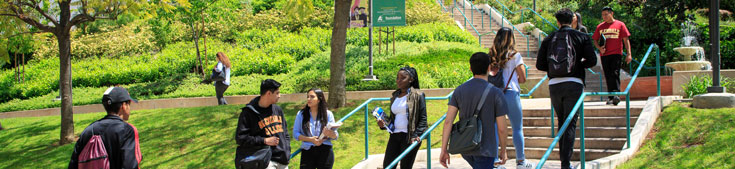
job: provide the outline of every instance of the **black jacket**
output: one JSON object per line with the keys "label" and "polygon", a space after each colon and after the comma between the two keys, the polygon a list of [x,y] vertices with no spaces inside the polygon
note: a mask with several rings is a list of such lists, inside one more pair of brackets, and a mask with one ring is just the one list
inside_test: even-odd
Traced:
{"label": "black jacket", "polygon": [[[549,63],[547,59],[551,45],[551,40],[555,36],[557,32],[569,32],[570,37],[574,46],[575,52],[578,56],[576,56],[576,63],[573,72],[573,76],[579,78],[584,82],[585,80],[585,71],[584,69],[592,67],[597,64],[597,59],[592,42],[592,41],[588,35],[579,31],[575,30],[568,26],[564,26],[559,30],[552,33],[547,37],[543,40],[538,52],[536,64],[537,69],[543,71],[548,71],[548,65]],[[556,77],[550,76],[548,77],[552,79]]]}
{"label": "black jacket", "polygon": [[280,139],[278,146],[271,146],[272,155],[271,160],[282,164],[288,164],[290,155],[290,143],[287,124],[284,117],[283,111],[278,105],[274,104],[267,108],[263,108],[258,105],[260,97],[256,97],[247,104],[255,108],[259,112],[257,113],[246,107],[243,108],[238,119],[238,124],[236,130],[235,139],[238,144],[235,161],[239,161],[244,158],[247,153],[257,150],[252,147],[260,147],[265,145],[264,139],[268,137],[275,136]]}
{"label": "black jacket", "polygon": [[139,168],[139,164],[142,160],[142,156],[140,149],[137,129],[130,124],[122,120],[119,116],[113,115],[108,115],[103,118],[94,122],[84,129],[76,143],[74,149],[68,168],[70,169],[74,169],[78,168],[78,157],[81,152],[91,137],[95,134],[100,135],[106,151],[108,155],[109,164],[111,169],[116,169],[121,168],[128,169]]}
{"label": "black jacket", "polygon": [[[410,142],[410,139],[413,138],[420,137],[424,133],[427,128],[427,116],[425,98],[425,94],[418,89],[411,87],[408,92],[406,104],[408,108],[408,136],[407,140]],[[400,93],[400,89],[393,92],[390,100],[392,105]],[[389,118],[391,123],[395,123],[395,117],[391,110]]]}

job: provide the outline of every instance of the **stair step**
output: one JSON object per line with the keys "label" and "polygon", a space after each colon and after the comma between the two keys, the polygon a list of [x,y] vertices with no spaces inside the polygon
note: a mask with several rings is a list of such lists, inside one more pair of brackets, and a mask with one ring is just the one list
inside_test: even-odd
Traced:
{"label": "stair step", "polygon": [[[626,127],[585,127],[585,131],[586,137],[595,138],[625,138],[627,133],[626,132]],[[524,136],[531,137],[547,137],[551,136],[551,128],[547,126],[548,127],[524,127]],[[558,131],[558,124],[555,124],[555,135]],[[579,126],[577,126],[576,135],[579,136]],[[632,125],[631,128],[632,130]]]}
{"label": "stair step", "polygon": [[[584,114],[585,112],[585,118],[592,117],[625,117],[626,113],[624,106],[612,107],[614,106],[602,107],[591,107],[587,106],[589,107],[585,107]],[[524,118],[527,117],[550,117],[550,108],[524,108],[523,111]],[[630,111],[631,118],[639,116],[643,108],[637,107],[631,107],[631,113]],[[595,96],[598,97],[600,96]]]}
{"label": "stair step", "polygon": [[[623,147],[626,141],[626,138],[585,138],[585,145],[586,149],[619,149]],[[526,148],[547,148],[553,142],[554,138],[548,137],[524,137],[524,143]],[[507,137],[508,147],[514,146],[512,139],[512,136]],[[575,138],[575,144],[574,148],[580,148],[580,138]],[[554,147],[558,148],[558,144]]]}
{"label": "stair step", "polygon": [[[588,161],[606,157],[612,155],[617,154],[621,152],[621,150],[615,149],[585,149],[585,159]],[[526,159],[538,159],[542,158],[547,149],[548,148],[524,148]],[[554,148],[551,154],[549,155],[548,160],[559,160],[559,155],[558,148]],[[572,159],[570,160],[576,161],[580,160],[580,149],[574,149],[572,155]],[[509,158],[515,158],[516,154],[514,148],[509,147],[507,150],[507,154]]]}
{"label": "stair step", "polygon": [[[590,127],[626,127],[626,117],[585,117],[585,126]],[[543,127],[551,125],[551,119],[550,115],[545,117],[523,117],[523,127]],[[630,117],[630,124],[632,128],[637,120],[637,117]],[[554,120],[555,125],[558,125],[558,120],[556,116]],[[510,121],[506,119],[506,124],[508,124],[510,130]],[[577,121],[577,126],[579,126],[580,120]]]}

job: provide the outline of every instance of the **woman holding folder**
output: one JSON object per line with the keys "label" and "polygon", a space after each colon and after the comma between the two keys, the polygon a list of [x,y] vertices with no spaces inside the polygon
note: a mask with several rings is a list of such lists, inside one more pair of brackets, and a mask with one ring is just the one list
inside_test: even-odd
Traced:
{"label": "woman holding folder", "polygon": [[[396,84],[398,89],[392,94],[391,100],[391,107],[388,122],[388,126],[392,126],[391,131],[387,145],[383,163],[384,169],[392,162],[414,142],[419,142],[419,146],[410,151],[400,162],[400,168],[412,168],[418,149],[421,143],[420,137],[427,128],[426,116],[427,117],[425,98],[424,93],[419,90],[419,83],[416,69],[407,66],[400,69],[397,73]],[[378,119],[378,124],[381,129],[385,129],[385,122]]]}
{"label": "woman holding folder", "polygon": [[[331,140],[337,139],[338,135],[336,129],[339,125],[335,123],[333,113],[327,109],[327,104],[322,90],[318,88],[312,88],[307,93],[307,103],[305,107],[299,111],[296,117],[293,129],[294,138],[299,141],[302,141],[301,149],[303,150],[301,154],[300,169],[331,169],[334,163],[334,155]],[[326,129],[328,125],[331,129]]]}

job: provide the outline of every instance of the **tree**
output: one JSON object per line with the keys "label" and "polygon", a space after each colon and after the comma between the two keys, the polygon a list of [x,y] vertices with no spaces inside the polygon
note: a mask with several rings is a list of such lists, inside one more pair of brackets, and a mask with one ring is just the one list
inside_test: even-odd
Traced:
{"label": "tree", "polygon": [[51,32],[57,39],[59,47],[60,73],[61,113],[61,121],[60,144],[72,143],[75,139],[74,133],[73,118],[72,89],[71,78],[72,73],[70,52],[71,48],[70,35],[72,28],[86,22],[93,22],[99,19],[116,19],[117,16],[127,11],[136,12],[148,1],[132,0],[111,0],[107,1],[91,0],[24,0],[4,0],[0,5],[0,15],[3,19],[12,18],[17,18],[41,32]]}
{"label": "tree", "polygon": [[[164,19],[170,19],[177,20],[189,26],[195,46],[196,50],[198,65],[195,71],[204,77],[205,73],[203,63],[201,57],[201,53],[199,45],[199,41],[203,36],[205,30],[204,25],[205,19],[205,11],[209,9],[211,5],[218,1],[216,0],[193,0],[189,1],[178,1],[172,4],[168,4],[174,9],[162,8],[164,10],[160,13]],[[205,43],[206,45],[206,38]]]}
{"label": "tree", "polygon": [[346,102],[346,95],[345,88],[346,84],[345,67],[345,59],[346,35],[349,19],[349,11],[351,0],[335,0],[334,26],[332,32],[331,46],[330,63],[330,76],[329,99],[329,108],[338,108],[344,106]]}

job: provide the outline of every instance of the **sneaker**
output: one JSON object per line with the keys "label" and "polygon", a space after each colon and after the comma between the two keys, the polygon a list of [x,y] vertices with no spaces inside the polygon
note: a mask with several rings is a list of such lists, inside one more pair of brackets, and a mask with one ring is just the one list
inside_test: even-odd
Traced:
{"label": "sneaker", "polygon": [[606,105],[613,105],[613,101],[614,100],[610,99],[606,102]]}
{"label": "sneaker", "polygon": [[620,98],[618,97],[614,97],[612,101],[612,104],[616,106],[620,103]]}
{"label": "sneaker", "polygon": [[529,162],[526,162],[525,160],[520,163],[518,163],[516,168],[519,169],[532,169],[534,168],[534,164],[533,164]]}
{"label": "sneaker", "polygon": [[493,167],[496,169],[507,169],[502,165],[498,165]]}

